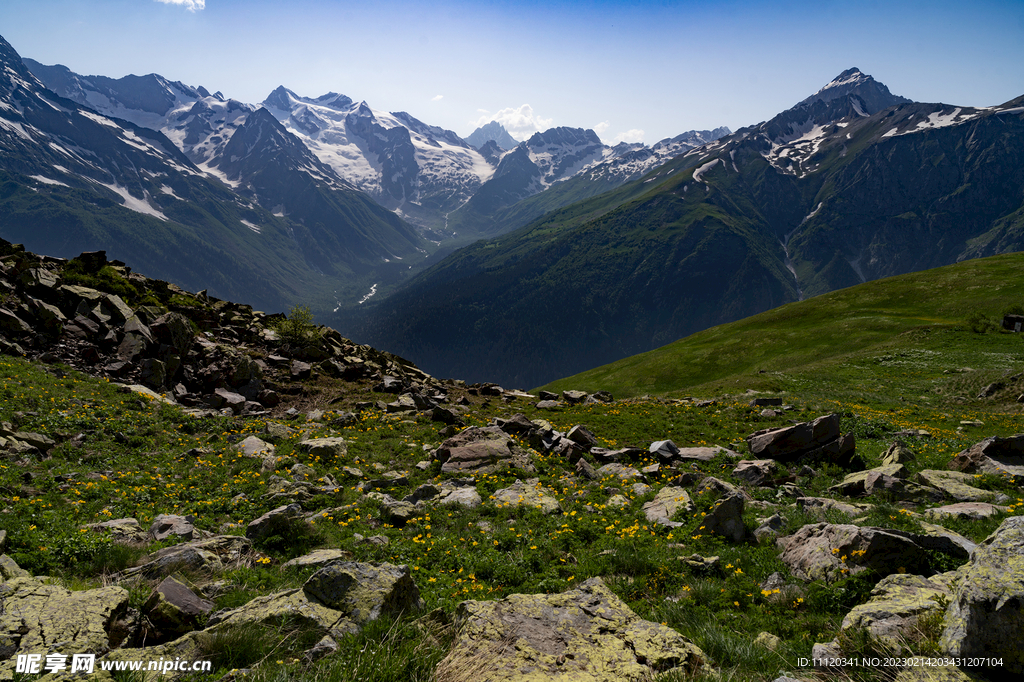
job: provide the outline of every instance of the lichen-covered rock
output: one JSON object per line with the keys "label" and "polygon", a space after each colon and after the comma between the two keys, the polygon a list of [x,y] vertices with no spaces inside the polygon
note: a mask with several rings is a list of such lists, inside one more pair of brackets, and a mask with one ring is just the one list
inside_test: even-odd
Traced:
{"label": "lichen-covered rock", "polygon": [[308,554],[289,560],[283,564],[283,568],[294,567],[323,566],[329,564],[351,559],[353,555],[350,551],[338,549],[320,549],[312,551]]}
{"label": "lichen-covered rock", "polygon": [[199,626],[201,619],[212,611],[215,604],[198,596],[191,588],[175,578],[168,576],[157,586],[143,607],[150,621],[160,632],[161,638],[165,641],[194,630]]}
{"label": "lichen-covered rock", "polygon": [[923,470],[917,474],[917,482],[938,489],[946,496],[958,502],[979,502],[992,500],[995,496],[993,492],[980,489],[969,484],[975,480],[973,475],[957,471]]}
{"label": "lichen-covered rock", "polygon": [[738,462],[736,467],[733,471],[733,475],[748,485],[759,486],[771,484],[778,472],[778,467],[775,461],[770,459],[763,459],[761,460],[742,460]]}
{"label": "lichen-covered rock", "polygon": [[490,473],[505,467],[512,467],[529,471],[533,470],[529,454],[496,425],[491,427],[471,427],[444,441],[435,452],[434,459],[442,463],[442,473],[476,472],[481,473]]}
{"label": "lichen-covered rock", "polygon": [[132,544],[143,543],[149,541],[149,535],[141,526],[136,518],[122,518],[99,523],[90,524],[85,527],[99,533],[108,533],[114,542],[125,544]]}
{"label": "lichen-covered rock", "polygon": [[692,514],[695,507],[686,490],[679,487],[667,486],[658,492],[654,499],[643,505],[643,511],[648,521],[661,525],[676,527],[684,524],[670,520],[680,509]]}
{"label": "lichen-covered rock", "polygon": [[155,517],[149,531],[150,536],[157,541],[162,541],[173,535],[186,540],[192,540],[198,534],[193,524],[196,519],[191,515],[185,516],[161,514]]}
{"label": "lichen-covered rock", "polygon": [[8,678],[14,672],[15,652],[30,653],[58,653],[69,655],[76,653],[89,653],[102,654],[122,643],[115,630],[116,621],[128,611],[129,591],[119,587],[107,587],[74,592],[55,585],[48,585],[29,577],[16,577],[0,584],[0,641],[10,653],[8,659],[0,663],[0,677]]}
{"label": "lichen-covered rock", "polygon": [[0,555],[0,582],[6,581],[14,578],[25,577],[30,577],[29,572],[19,566],[12,558],[5,554]]}
{"label": "lichen-covered rock", "polygon": [[643,475],[638,469],[617,463],[611,463],[598,468],[596,472],[600,479],[609,478],[619,479],[614,483],[630,483],[637,479],[642,479]]}
{"label": "lichen-covered rock", "polygon": [[419,591],[410,574],[408,566],[382,563],[339,562],[325,567],[314,573],[301,588],[308,598],[340,613],[347,619],[360,626],[383,615],[395,616],[413,611],[421,607]]}
{"label": "lichen-covered rock", "polygon": [[820,523],[804,526],[792,535],[781,538],[776,542],[782,550],[779,558],[789,566],[794,575],[806,580],[820,580],[832,582],[871,568],[882,576],[897,572],[922,573],[928,566],[928,556],[924,549],[910,539],[880,528]]}
{"label": "lichen-covered rock", "polygon": [[243,537],[231,535],[223,535],[171,546],[158,550],[149,562],[123,571],[122,575],[129,576],[139,574],[152,578],[167,575],[175,571],[184,569],[209,573],[222,570],[225,564],[239,561],[252,548],[252,541]]}
{"label": "lichen-covered rock", "polygon": [[919,619],[926,615],[942,611],[950,595],[946,586],[939,581],[933,581],[919,575],[907,574],[892,574],[882,579],[872,591],[870,601],[853,608],[842,622],[842,631],[866,630],[875,638],[897,648],[902,648],[914,643],[908,639],[917,628]]}
{"label": "lichen-covered rock", "polygon": [[309,454],[311,458],[317,460],[323,464],[329,464],[343,460],[347,454],[347,444],[344,439],[337,437],[328,437],[326,438],[318,438],[301,441],[298,445],[300,451]]}
{"label": "lichen-covered rock", "polygon": [[1024,433],[1007,437],[992,437],[984,440],[957,454],[949,465],[949,468],[967,473],[987,473],[1000,475],[1012,480],[1017,485],[1024,484]]}
{"label": "lichen-covered rock", "polygon": [[248,436],[235,446],[242,455],[249,457],[257,457],[261,458],[269,456],[274,456],[276,450],[275,446],[255,436]]}
{"label": "lichen-covered rock", "polygon": [[487,677],[504,682],[624,682],[650,679],[655,673],[679,668],[689,675],[707,664],[703,652],[677,632],[665,626],[641,619],[597,578],[592,578],[561,594],[512,595],[497,601],[465,601],[458,606],[456,615],[457,643],[441,667],[457,668],[470,662],[482,663]]}
{"label": "lichen-covered rock", "polygon": [[529,479],[525,482],[517,479],[511,487],[496,491],[492,497],[496,504],[515,507],[522,506],[531,506],[541,509],[544,514],[552,514],[560,511],[560,505],[551,492],[543,488],[538,479]]}
{"label": "lichen-covered rock", "polygon": [[871,510],[875,506],[867,503],[849,503],[833,500],[829,498],[809,497],[796,497],[796,504],[801,510],[818,512],[821,518],[824,518],[825,512],[835,510],[852,517],[863,514]]}
{"label": "lichen-covered rock", "polygon": [[926,515],[940,519],[946,517],[970,520],[977,520],[988,518],[1004,511],[1006,508],[984,502],[959,502],[957,503],[927,509]]}
{"label": "lichen-covered rock", "polygon": [[298,520],[302,511],[301,506],[296,503],[281,506],[264,514],[249,523],[246,529],[246,537],[253,540],[261,540],[271,536],[287,533],[290,525]]}
{"label": "lichen-covered rock", "polygon": [[1000,674],[1024,675],[1024,649],[1021,645],[1021,635],[1024,631],[1024,517],[1016,516],[1005,520],[995,532],[980,544],[973,554],[969,563],[957,570],[959,582],[954,591],[951,605],[946,615],[940,646],[950,656],[1002,657],[1003,665],[999,670]]}

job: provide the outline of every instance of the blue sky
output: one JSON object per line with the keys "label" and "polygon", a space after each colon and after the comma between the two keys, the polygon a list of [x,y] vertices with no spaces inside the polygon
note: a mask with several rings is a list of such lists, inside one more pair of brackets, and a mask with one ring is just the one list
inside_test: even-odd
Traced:
{"label": "blue sky", "polygon": [[382,110],[401,111],[467,136],[478,124],[497,117],[521,140],[540,127],[563,126],[594,128],[609,144],[619,140],[653,142],[685,131],[726,125],[734,129],[762,121],[808,96],[845,69],[854,65],[887,85],[893,93],[921,101],[981,106],[998,104],[1024,94],[1024,2],[1017,0],[958,2],[847,0],[756,2],[751,0],[575,1],[515,2],[444,0],[440,2],[296,0],[4,0],[0,5],[0,33],[21,54],[47,64],[61,63],[79,73],[116,77],[153,72],[253,104],[262,101],[278,84],[311,98],[335,90]]}

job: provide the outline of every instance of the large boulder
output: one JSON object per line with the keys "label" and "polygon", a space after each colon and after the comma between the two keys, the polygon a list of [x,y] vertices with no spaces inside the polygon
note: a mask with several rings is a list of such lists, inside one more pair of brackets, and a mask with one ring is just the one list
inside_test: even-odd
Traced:
{"label": "large boulder", "polygon": [[672,521],[671,519],[678,511],[682,510],[688,513],[693,513],[695,507],[686,490],[680,487],[666,486],[657,493],[654,499],[643,505],[643,511],[649,522],[671,527],[683,526],[681,522]]}
{"label": "large boulder", "polygon": [[345,440],[339,437],[326,437],[322,438],[309,439],[301,441],[298,445],[299,451],[306,453],[313,459],[318,461],[323,464],[331,464],[345,458],[347,454],[347,444]]}
{"label": "large boulder", "polygon": [[151,556],[151,560],[140,566],[127,569],[121,573],[125,576],[143,575],[149,578],[165,576],[179,570],[186,570],[195,572],[212,573],[221,571],[226,564],[236,563],[252,550],[252,542],[248,538],[232,535],[221,535],[202,540],[196,540],[160,549]]}
{"label": "large boulder", "polygon": [[517,479],[513,485],[508,488],[497,490],[492,497],[496,505],[513,507],[526,506],[538,508],[545,514],[552,514],[561,511],[558,501],[550,491],[542,487],[538,479],[534,478],[523,481]]}
{"label": "large boulder", "polygon": [[275,508],[249,523],[246,529],[246,537],[255,541],[263,540],[273,535],[287,535],[291,526],[296,523],[301,522],[302,507],[297,502]]}
{"label": "large boulder", "polygon": [[489,473],[505,467],[514,467],[529,471],[533,470],[529,454],[497,426],[490,427],[471,427],[444,441],[435,451],[434,459],[442,463],[442,473],[455,473],[466,472]]}
{"label": "large boulder", "polygon": [[1009,478],[1017,485],[1024,484],[1024,433],[1008,437],[992,437],[978,443],[958,453],[948,467],[966,473],[984,473],[995,474]]}
{"label": "large boulder", "polygon": [[121,644],[127,633],[123,619],[127,617],[129,606],[129,591],[113,586],[73,592],[56,585],[49,585],[29,577],[17,577],[0,583],[0,648],[4,660],[0,664],[0,678],[10,679],[14,672],[17,653],[36,654],[58,653],[68,656],[78,653],[103,654]]}
{"label": "large boulder", "polygon": [[213,610],[214,603],[200,597],[188,586],[174,577],[168,576],[157,586],[144,606],[147,616],[164,641],[197,629],[202,619]]}
{"label": "large boulder", "polygon": [[780,558],[796,576],[806,580],[822,580],[829,583],[871,569],[883,576],[898,572],[921,573],[929,566],[927,552],[911,539],[884,529],[841,524],[818,523],[804,526],[792,535],[781,538],[776,542],[782,550]]}
{"label": "large boulder", "polygon": [[487,673],[483,677],[510,682],[531,682],[537,680],[548,682],[625,682],[651,679],[656,673],[676,668],[690,676],[707,664],[703,652],[677,632],[661,624],[643,620],[607,588],[600,578],[591,578],[574,589],[558,594],[515,594],[495,601],[465,601],[458,605],[456,616],[457,641],[449,656],[440,664],[442,668],[463,669],[470,664]]}
{"label": "large boulder", "polygon": [[975,480],[973,475],[957,471],[929,470],[922,470],[916,476],[918,483],[938,489],[947,497],[959,502],[977,502],[990,501],[995,497],[995,493],[977,488],[970,484]]}
{"label": "large boulder", "polygon": [[1002,658],[1002,666],[996,669],[1001,674],[1024,675],[1024,649],[1021,645],[1021,635],[1024,631],[1024,517],[1016,516],[1005,520],[994,533],[981,543],[971,556],[971,561],[957,571],[957,583],[944,623],[944,630],[940,640],[941,649],[951,656],[965,657]]}
{"label": "large boulder", "polygon": [[842,622],[842,631],[866,630],[875,638],[898,650],[913,642],[908,642],[908,635],[917,631],[921,617],[941,612],[950,595],[948,587],[941,579],[931,580],[920,575],[908,574],[892,574],[882,579],[872,591],[870,601],[853,608]]}
{"label": "large boulder", "polygon": [[422,604],[417,587],[412,579],[408,566],[398,566],[386,563],[339,562],[321,568],[308,579],[302,588],[306,596],[340,612],[344,617],[361,626],[383,615],[397,616],[420,608]]}
{"label": "large boulder", "polygon": [[812,421],[782,428],[761,430],[747,437],[747,442],[752,454],[759,458],[787,462],[811,460],[821,460],[833,462],[843,466],[848,466],[854,461],[855,451],[855,442],[852,434],[841,435],[839,415],[832,414],[819,417]]}

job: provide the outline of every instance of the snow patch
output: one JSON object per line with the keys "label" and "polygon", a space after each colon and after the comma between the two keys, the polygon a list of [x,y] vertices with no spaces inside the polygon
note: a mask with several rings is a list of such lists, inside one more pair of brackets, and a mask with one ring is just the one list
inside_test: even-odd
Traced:
{"label": "snow patch", "polygon": [[823,202],[820,202],[811,213],[804,217],[800,224],[802,225],[815,216],[819,212],[823,205]]}
{"label": "snow patch", "polygon": [[246,220],[242,219],[240,222],[254,232],[260,234],[262,229],[258,226]]}
{"label": "snow patch", "polygon": [[693,180],[697,182],[705,182],[702,178],[703,175],[722,160],[717,158],[698,167],[693,173]]}
{"label": "snow patch", "polygon": [[[93,181],[121,196],[123,200],[123,206],[133,211],[152,216],[164,221],[170,220],[164,214],[154,207],[145,199],[140,199],[135,197],[130,194],[127,188],[117,185],[103,183],[93,180]],[[148,192],[144,192],[145,195],[148,199]]]}
{"label": "snow patch", "polygon": [[40,175],[34,175],[29,177],[47,185],[56,185],[61,186],[68,187],[68,185],[62,182],[48,178],[44,176]]}
{"label": "snow patch", "polygon": [[[364,303],[372,297],[377,293],[377,288],[378,284],[376,283],[372,285],[371,289],[359,302],[360,305]],[[334,311],[337,312],[337,307]]]}

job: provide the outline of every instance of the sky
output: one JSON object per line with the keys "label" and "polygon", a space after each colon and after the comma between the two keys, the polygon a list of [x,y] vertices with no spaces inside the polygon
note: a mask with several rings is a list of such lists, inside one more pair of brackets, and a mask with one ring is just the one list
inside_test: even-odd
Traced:
{"label": "sky", "polygon": [[307,98],[337,91],[381,111],[404,111],[429,124],[449,129],[464,137],[489,120],[499,120],[517,140],[556,125],[592,129],[609,145],[621,141],[650,143],[688,131],[727,126],[733,130],[763,121],[810,95],[847,68],[858,67],[897,94],[919,101],[991,107],[1024,94],[1024,1],[792,0],[765,2],[750,0],[547,0],[543,1],[443,0],[428,3],[399,0],[1,0],[0,33],[20,54],[46,64],[62,64],[79,74],[115,77],[153,73],[249,103],[260,103],[280,84]]}

